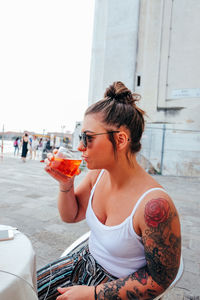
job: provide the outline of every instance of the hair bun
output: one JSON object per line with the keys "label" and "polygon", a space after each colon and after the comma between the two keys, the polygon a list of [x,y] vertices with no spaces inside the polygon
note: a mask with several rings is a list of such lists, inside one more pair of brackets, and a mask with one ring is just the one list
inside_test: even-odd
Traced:
{"label": "hair bun", "polygon": [[138,96],[136,100],[135,94],[132,94],[130,90],[120,81],[116,81],[118,82],[115,82],[107,88],[103,97],[111,99],[123,104],[128,104],[134,106],[135,101],[139,100],[138,99]]}
{"label": "hair bun", "polygon": [[110,85],[106,90],[104,94],[104,97],[107,98],[115,99],[116,97],[116,93],[115,89],[113,85]]}

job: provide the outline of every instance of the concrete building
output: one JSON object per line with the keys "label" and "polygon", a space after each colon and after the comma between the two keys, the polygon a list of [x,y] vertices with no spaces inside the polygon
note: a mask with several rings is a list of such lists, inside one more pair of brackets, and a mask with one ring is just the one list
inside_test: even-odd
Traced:
{"label": "concrete building", "polygon": [[101,99],[106,87],[114,81],[118,80],[122,81],[133,91],[140,93],[142,97],[140,105],[146,112],[148,116],[146,120],[147,124],[143,140],[143,149],[141,153],[157,172],[164,174],[194,176],[200,175],[200,92],[200,36],[199,32],[200,22],[200,0],[194,0],[108,0],[96,0],[95,5],[94,30],[91,67],[91,74],[89,96],[89,104]]}
{"label": "concrete building", "polygon": [[73,133],[72,148],[73,151],[77,151],[77,150],[79,143],[79,136],[81,132],[82,121],[81,123],[81,121],[77,121],[75,127],[75,129]]}

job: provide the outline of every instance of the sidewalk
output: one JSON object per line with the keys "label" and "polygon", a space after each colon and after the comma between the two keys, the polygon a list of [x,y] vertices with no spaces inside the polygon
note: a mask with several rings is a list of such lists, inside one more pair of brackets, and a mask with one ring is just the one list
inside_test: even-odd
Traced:
{"label": "sidewalk", "polygon": [[[73,241],[84,233],[89,230],[85,221],[74,224],[66,224],[61,221],[57,208],[57,199],[58,185],[44,170],[44,164],[38,161],[29,160],[25,163],[21,162],[20,158],[5,157],[0,160],[0,222],[1,224],[14,226],[28,236],[32,243],[36,253],[37,261],[37,268],[41,267],[45,264],[59,257],[66,247],[70,245]],[[167,190],[174,201],[180,215],[182,230],[182,250],[185,270],[182,278],[174,289],[163,299],[168,300],[180,300],[185,299],[196,300],[200,300],[200,198],[199,194],[200,178],[193,178],[161,176],[154,176],[164,187]],[[86,175],[82,172],[76,179],[75,185]]]}

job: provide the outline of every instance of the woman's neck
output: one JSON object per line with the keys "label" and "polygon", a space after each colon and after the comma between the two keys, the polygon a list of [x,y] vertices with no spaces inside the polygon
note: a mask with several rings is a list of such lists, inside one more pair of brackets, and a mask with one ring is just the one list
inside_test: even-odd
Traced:
{"label": "woman's neck", "polygon": [[118,189],[124,186],[128,183],[132,182],[137,178],[141,176],[141,174],[145,172],[142,168],[138,163],[135,155],[131,157],[131,161],[129,162],[126,157],[123,159],[117,159],[115,165],[111,167],[113,168],[107,169],[109,178],[110,178],[110,183],[112,187]]}

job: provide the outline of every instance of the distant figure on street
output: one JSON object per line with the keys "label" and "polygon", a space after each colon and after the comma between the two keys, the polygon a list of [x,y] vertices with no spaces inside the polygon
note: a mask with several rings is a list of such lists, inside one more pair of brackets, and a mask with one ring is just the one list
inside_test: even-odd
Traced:
{"label": "distant figure on street", "polygon": [[39,143],[37,139],[36,135],[33,136],[32,145],[33,158],[35,161],[36,157],[36,153],[38,148]]}
{"label": "distant figure on street", "polygon": [[43,161],[47,158],[47,154],[51,152],[52,152],[52,147],[50,143],[50,139],[48,138],[44,141],[43,146],[42,157],[41,162],[45,162]]}
{"label": "distant figure on street", "polygon": [[32,143],[33,139],[32,135],[29,135],[28,139],[29,138],[28,148],[30,155],[30,159],[32,159],[32,151],[33,153]]}
{"label": "distant figure on street", "polygon": [[28,150],[28,146],[29,142],[28,134],[26,132],[22,139],[22,155],[21,153],[22,161],[25,162],[26,162],[26,158]]}
{"label": "distant figure on street", "polygon": [[20,139],[21,138],[17,137],[14,142],[13,144],[14,148],[14,157],[15,155],[16,153],[18,157],[19,153],[19,149]]}
{"label": "distant figure on street", "polygon": [[43,139],[41,138],[39,139],[38,150],[38,156],[41,157],[42,156],[43,146]]}

